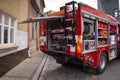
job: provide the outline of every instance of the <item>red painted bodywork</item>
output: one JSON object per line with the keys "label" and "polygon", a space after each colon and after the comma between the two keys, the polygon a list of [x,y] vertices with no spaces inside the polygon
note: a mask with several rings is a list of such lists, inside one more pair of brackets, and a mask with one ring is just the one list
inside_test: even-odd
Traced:
{"label": "red painted bodywork", "polygon": [[[107,20],[107,21],[116,24],[114,25],[118,25],[119,23],[116,19],[112,17],[101,11],[95,9],[91,7],[86,5],[87,6],[81,5],[79,3],[78,8],[76,11],[76,18],[75,22],[76,20],[76,25],[75,29],[76,31],[75,35],[77,36],[79,36],[77,35],[82,36],[82,13],[85,12],[91,14],[100,18],[103,19]],[[108,56],[108,60],[109,60],[110,50],[110,46],[98,47],[97,46],[97,51],[95,51],[84,54],[82,52],[80,53],[77,52],[77,48],[75,48],[75,52],[74,55],[69,54],[71,53],[70,50],[70,46],[66,46],[66,56],[73,56],[81,60],[85,63],[90,65],[91,66],[96,68],[97,67],[98,67],[99,62],[101,54],[102,51],[106,51],[107,54],[106,55]],[[46,24],[45,22],[41,22],[40,25],[41,26],[40,31],[40,36],[47,36],[46,33],[47,29],[46,31]],[[64,10],[50,14],[48,15],[51,16],[57,16],[64,15]],[[94,61],[95,62],[86,62],[85,60],[85,56],[87,56],[91,57]],[[47,43],[46,42],[44,46],[40,46],[40,49],[44,52],[46,52],[46,47]],[[75,47],[77,47],[78,43],[77,45],[77,41]],[[42,34],[42,31],[44,31],[44,34]],[[118,45],[120,45],[120,42],[118,42]],[[82,48],[82,42],[81,44],[81,50]],[[69,11],[68,15],[70,13]],[[105,24],[104,27],[106,26],[107,27]],[[114,30],[116,29],[111,29]]]}
{"label": "red painted bodywork", "polygon": [[[46,26],[47,28],[46,23],[47,22],[42,21],[44,22],[40,22],[39,24],[40,28],[39,27],[40,31],[40,35],[39,33],[40,38],[40,42],[42,37],[47,37],[46,34],[47,34],[46,30],[47,32],[46,28],[47,30]],[[44,40],[44,45],[40,45],[40,50],[44,52],[45,54],[46,52],[47,41],[46,43]]]}

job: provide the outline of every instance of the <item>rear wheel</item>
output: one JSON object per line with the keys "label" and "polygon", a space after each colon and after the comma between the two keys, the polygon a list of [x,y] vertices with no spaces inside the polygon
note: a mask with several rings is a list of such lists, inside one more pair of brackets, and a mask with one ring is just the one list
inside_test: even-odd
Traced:
{"label": "rear wheel", "polygon": [[119,58],[120,60],[120,45],[117,49],[117,58]]}
{"label": "rear wheel", "polygon": [[104,72],[106,67],[107,61],[107,57],[104,51],[103,53],[102,51],[101,56],[99,61],[99,65],[96,71],[98,75],[99,74],[100,74]]}
{"label": "rear wheel", "polygon": [[63,64],[67,64],[65,62],[65,57],[63,56],[59,56],[55,57],[57,63],[65,65]]}
{"label": "rear wheel", "polygon": [[120,52],[118,52],[117,57],[118,58],[120,59]]}

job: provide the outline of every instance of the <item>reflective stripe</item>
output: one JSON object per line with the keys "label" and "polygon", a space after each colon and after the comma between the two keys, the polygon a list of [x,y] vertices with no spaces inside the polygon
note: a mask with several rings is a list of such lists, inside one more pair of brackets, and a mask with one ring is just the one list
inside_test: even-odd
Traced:
{"label": "reflective stripe", "polygon": [[82,42],[81,44],[82,40],[82,38],[79,34],[77,37],[77,53],[81,53],[82,51]]}

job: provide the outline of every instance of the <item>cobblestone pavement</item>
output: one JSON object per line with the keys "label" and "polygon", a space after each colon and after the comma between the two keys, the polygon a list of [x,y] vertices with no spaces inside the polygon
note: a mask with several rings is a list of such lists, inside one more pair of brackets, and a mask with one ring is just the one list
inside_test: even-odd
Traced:
{"label": "cobblestone pavement", "polygon": [[120,75],[119,77],[120,73],[120,68],[119,70],[120,66],[120,60],[115,60],[109,63],[106,70],[103,74],[99,75],[94,74],[90,72],[83,71],[79,66],[75,65],[62,66],[61,64],[56,63],[55,59],[51,58],[53,57],[48,57],[47,61],[42,72],[40,77],[39,80],[120,80]]}
{"label": "cobblestone pavement", "polygon": [[56,63],[55,59],[51,58],[53,57],[48,57],[47,61],[42,73],[41,74],[40,79],[38,80],[97,80],[93,74],[82,71],[79,66],[73,65],[67,66],[63,66],[60,64]]}

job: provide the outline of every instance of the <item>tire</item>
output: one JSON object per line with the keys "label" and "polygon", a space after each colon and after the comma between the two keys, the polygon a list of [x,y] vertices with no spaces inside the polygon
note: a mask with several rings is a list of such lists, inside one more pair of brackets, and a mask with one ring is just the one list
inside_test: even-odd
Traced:
{"label": "tire", "polygon": [[57,63],[62,64],[67,64],[65,62],[65,58],[63,57],[59,57],[55,58]]}
{"label": "tire", "polygon": [[118,52],[117,57],[119,60],[120,58],[120,52]]}
{"label": "tire", "polygon": [[104,51],[103,53],[102,51],[101,56],[99,61],[99,65],[97,69],[96,70],[97,74],[100,74],[104,72],[106,68],[107,61],[107,57]]}
{"label": "tire", "polygon": [[118,47],[117,50],[117,58],[120,59],[120,47]]}

